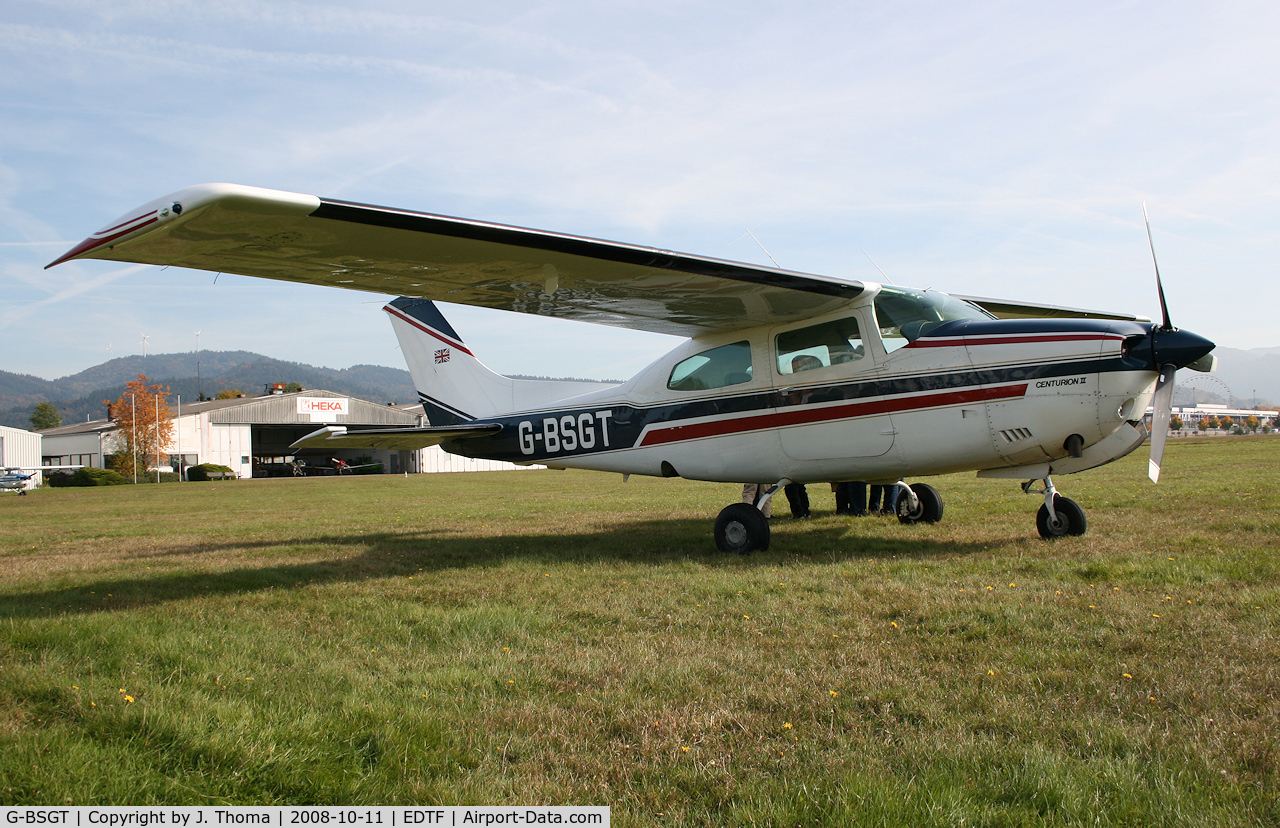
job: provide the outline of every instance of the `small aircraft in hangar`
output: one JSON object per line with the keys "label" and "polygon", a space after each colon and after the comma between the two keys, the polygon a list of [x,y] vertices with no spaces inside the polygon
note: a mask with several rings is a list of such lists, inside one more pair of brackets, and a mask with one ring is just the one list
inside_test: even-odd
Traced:
{"label": "small aircraft in hangar", "polygon": [[[454,454],[522,463],[712,481],[771,483],[760,502],[729,504],[714,522],[717,547],[742,553],[769,547],[762,505],[786,484],[854,480],[900,486],[898,518],[905,523],[938,521],[944,506],[935,488],[905,479],[975,469],[980,476],[1023,480],[1023,491],[1043,494],[1036,527],[1046,539],[1086,532],[1085,511],[1056,490],[1052,475],[1074,474],[1128,455],[1148,437],[1142,415],[1155,400],[1150,476],[1157,481],[1177,369],[1214,370],[1213,342],[1172,326],[1160,288],[1163,320],[959,296],[868,282],[855,282],[600,240],[230,184],[208,184],[181,190],[128,213],[55,260],[91,258],[186,267],[400,296],[386,306],[431,426],[349,431],[329,425],[295,443],[295,448],[370,447],[409,449],[438,444]],[[625,383],[584,390],[580,383],[509,379],[485,368],[433,302],[458,303],[684,336],[688,339]]]}

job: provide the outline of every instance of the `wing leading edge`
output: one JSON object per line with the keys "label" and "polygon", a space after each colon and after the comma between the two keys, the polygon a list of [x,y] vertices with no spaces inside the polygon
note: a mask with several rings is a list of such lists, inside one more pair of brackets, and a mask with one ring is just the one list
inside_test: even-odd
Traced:
{"label": "wing leading edge", "polygon": [[230,184],[207,184],[178,191],[138,208],[84,241],[49,266],[75,258],[93,258],[193,268],[508,310],[683,336],[805,318],[835,308],[862,293],[861,283],[582,237]]}

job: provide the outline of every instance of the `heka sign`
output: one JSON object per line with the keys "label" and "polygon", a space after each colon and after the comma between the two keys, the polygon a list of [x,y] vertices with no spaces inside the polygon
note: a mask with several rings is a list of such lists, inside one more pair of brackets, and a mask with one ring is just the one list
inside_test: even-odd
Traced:
{"label": "heka sign", "polygon": [[338,415],[349,415],[349,398],[297,397],[297,414],[309,416],[311,422],[336,422]]}

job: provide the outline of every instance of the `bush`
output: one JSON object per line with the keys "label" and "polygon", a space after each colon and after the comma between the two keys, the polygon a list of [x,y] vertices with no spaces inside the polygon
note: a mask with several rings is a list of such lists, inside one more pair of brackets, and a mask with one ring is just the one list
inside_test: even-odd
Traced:
{"label": "bush", "polygon": [[170,471],[162,471],[158,473],[159,480],[157,480],[157,472],[154,470],[147,470],[144,476],[141,472],[137,482],[140,484],[148,483],[153,484],[158,482],[163,483],[171,483],[180,482],[181,478],[178,473]]}
{"label": "bush", "polygon": [[[235,475],[231,468],[223,465],[210,463],[200,464],[201,465],[192,466],[187,469],[187,479],[190,481],[209,481],[211,477],[215,478],[234,479]],[[231,477],[223,478],[228,475]]]}
{"label": "bush", "polygon": [[86,468],[78,469],[74,474],[54,472],[50,473],[46,476],[46,481],[50,487],[86,487],[129,484],[130,480],[112,469]]}

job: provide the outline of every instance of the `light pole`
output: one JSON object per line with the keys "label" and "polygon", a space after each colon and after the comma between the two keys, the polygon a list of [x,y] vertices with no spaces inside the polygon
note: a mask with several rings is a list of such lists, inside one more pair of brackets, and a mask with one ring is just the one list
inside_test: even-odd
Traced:
{"label": "light pole", "polygon": [[138,462],[136,434],[136,395],[131,394],[131,429],[132,443],[130,447],[133,470],[133,481],[136,486],[137,483],[137,466]]}

